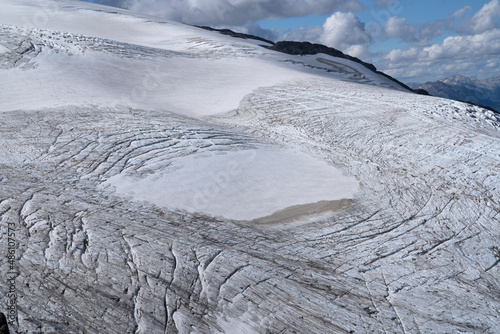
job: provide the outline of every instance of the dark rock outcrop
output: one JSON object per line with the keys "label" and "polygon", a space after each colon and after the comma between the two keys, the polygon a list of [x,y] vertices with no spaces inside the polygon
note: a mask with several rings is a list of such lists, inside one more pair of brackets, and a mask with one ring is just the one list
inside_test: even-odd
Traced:
{"label": "dark rock outcrop", "polygon": [[221,34],[244,39],[252,39],[264,42],[272,45],[275,43],[271,41],[260,37],[248,34],[235,32],[229,29],[217,29],[206,26],[196,26],[196,27],[211,31],[215,31],[221,33]]}
{"label": "dark rock outcrop", "polygon": [[375,72],[377,71],[376,67],[373,65],[362,61],[358,58],[347,55],[340,51],[334,48],[328,47],[324,45],[307,42],[281,41],[276,43],[272,46],[269,49],[292,55],[313,55],[321,53],[336,57],[347,59],[359,63],[363,65],[367,68]]}
{"label": "dark rock outcrop", "polygon": [[429,92],[424,89],[413,89],[414,92],[420,95],[423,95],[430,96]]}
{"label": "dark rock outcrop", "polygon": [[0,312],[0,334],[10,334],[8,327],[8,325],[6,317],[7,316],[3,315],[5,314]]}

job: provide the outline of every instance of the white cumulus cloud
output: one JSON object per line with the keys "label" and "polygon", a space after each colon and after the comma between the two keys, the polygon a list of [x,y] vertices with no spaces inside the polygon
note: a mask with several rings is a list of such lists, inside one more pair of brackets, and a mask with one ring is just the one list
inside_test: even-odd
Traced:
{"label": "white cumulus cloud", "polygon": [[438,78],[443,78],[459,74],[472,77],[477,76],[488,77],[500,75],[500,68],[492,66],[498,64],[498,60],[500,53],[500,29],[492,29],[479,34],[474,35],[452,36],[447,38],[441,43],[437,43],[427,47],[422,48],[410,47],[403,49],[395,49],[386,54],[378,64],[380,68],[389,74],[408,81],[414,81],[416,76],[420,81],[431,80]]}
{"label": "white cumulus cloud", "polygon": [[390,18],[389,19],[385,27],[386,32],[388,36],[389,37],[393,37],[404,36],[408,34],[413,34],[415,29],[413,29],[411,25],[406,24],[406,19],[404,18],[399,18],[395,16],[394,16]]}
{"label": "white cumulus cloud", "polygon": [[500,19],[500,0],[493,0],[483,6],[472,18],[470,28],[473,33],[481,33],[486,31],[500,26],[499,17]]}
{"label": "white cumulus cloud", "polygon": [[327,19],[323,26],[323,31],[320,38],[320,41],[329,46],[341,49],[355,45],[363,45],[371,42],[371,38],[366,31],[364,23],[362,23],[353,13],[336,12]]}

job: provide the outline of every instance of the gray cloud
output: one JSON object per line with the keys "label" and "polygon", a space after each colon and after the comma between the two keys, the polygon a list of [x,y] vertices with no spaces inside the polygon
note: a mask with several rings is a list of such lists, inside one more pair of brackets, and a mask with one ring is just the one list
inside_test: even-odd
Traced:
{"label": "gray cloud", "polygon": [[458,19],[463,18],[465,14],[471,10],[471,8],[470,6],[466,6],[456,11],[449,16],[456,19]]}
{"label": "gray cloud", "polygon": [[403,41],[412,45],[419,46],[428,46],[432,39],[443,34],[445,30],[452,27],[453,23],[452,19],[442,20],[432,23],[420,24],[414,25],[406,23],[406,19],[394,16],[387,21],[385,26],[386,38],[398,37]]}
{"label": "gray cloud", "polygon": [[237,26],[264,19],[307,16],[313,14],[327,15],[336,10],[352,11],[363,10],[363,5],[357,0],[279,0],[214,0],[210,1],[203,0],[94,0],[98,3],[120,7],[143,13],[192,24],[217,26],[226,25]]}
{"label": "gray cloud", "polygon": [[385,8],[393,6],[395,2],[399,2],[399,0],[375,0],[375,6],[381,8]]}

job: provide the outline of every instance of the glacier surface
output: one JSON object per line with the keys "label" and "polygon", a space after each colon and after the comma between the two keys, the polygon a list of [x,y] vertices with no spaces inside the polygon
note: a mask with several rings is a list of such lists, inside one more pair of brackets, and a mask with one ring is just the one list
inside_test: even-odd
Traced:
{"label": "glacier surface", "polygon": [[[257,41],[237,39],[173,22],[137,15],[122,10],[75,1],[0,0],[0,269],[4,274],[0,286],[1,305],[7,305],[15,291],[15,316],[9,329],[15,333],[496,333],[500,332],[500,119],[493,112],[455,101],[413,94],[358,64],[326,55],[290,56],[265,49]],[[14,260],[7,260],[13,248]]]}

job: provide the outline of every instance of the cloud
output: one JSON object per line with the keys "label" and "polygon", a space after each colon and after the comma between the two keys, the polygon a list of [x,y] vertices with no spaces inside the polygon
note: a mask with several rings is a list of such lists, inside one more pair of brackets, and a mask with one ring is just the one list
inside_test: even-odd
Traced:
{"label": "cloud", "polygon": [[375,6],[379,8],[387,8],[393,6],[394,2],[396,2],[396,0],[375,0]]}
{"label": "cloud", "polygon": [[362,4],[356,0],[357,1],[346,0],[342,5],[338,6],[338,8],[336,9],[341,10],[347,12],[359,12],[367,8]]}
{"label": "cloud", "polygon": [[138,12],[166,18],[190,24],[218,26],[225,25],[237,26],[264,19],[305,16],[313,14],[327,15],[336,10],[355,11],[361,10],[365,7],[357,0],[284,0],[280,1],[270,0],[148,0],[94,0],[100,3],[129,9]]}
{"label": "cloud", "polygon": [[398,37],[403,41],[412,45],[421,46],[427,46],[432,39],[444,33],[444,30],[451,27],[453,21],[447,20],[440,20],[432,23],[413,25],[406,23],[406,19],[393,16],[387,22],[385,26],[386,38]]}
{"label": "cloud", "polygon": [[365,60],[369,61],[372,56],[372,54],[369,49],[369,46],[365,44],[364,45],[360,44],[355,45],[351,46],[343,51],[345,52],[345,53],[352,56],[356,57],[362,60]]}
{"label": "cloud", "polygon": [[242,26],[234,26],[224,25],[223,28],[228,29],[242,33],[248,34],[261,37],[268,40],[276,42],[280,39],[281,34],[279,29],[263,29],[258,23],[254,22],[250,22]]}
{"label": "cloud", "polygon": [[401,37],[405,40],[405,36],[414,34],[415,30],[411,25],[406,24],[406,19],[404,18],[399,18],[395,16],[394,16],[390,18],[386,24],[385,29],[388,37]]}
{"label": "cloud", "polygon": [[449,16],[452,18],[459,19],[465,16],[465,14],[471,10],[471,8],[470,6],[466,6],[456,11]]}
{"label": "cloud", "polygon": [[415,76],[426,80],[435,80],[435,78],[445,78],[459,73],[466,76],[479,76],[488,77],[500,75],[500,68],[493,66],[499,63],[495,59],[500,59],[500,29],[493,29],[476,35],[454,36],[447,38],[441,43],[422,48],[411,47],[404,49],[396,49],[386,54],[378,64],[380,68],[389,74],[405,80],[415,81]]}
{"label": "cloud", "polygon": [[[410,44],[407,48],[396,49],[386,53],[376,65],[383,71],[404,81],[431,81],[459,74],[472,77],[476,76],[483,77],[500,76],[500,67],[498,67],[500,56],[500,0],[491,0],[471,17],[467,15],[471,8],[466,6],[449,15],[447,19],[424,25],[408,25],[405,18],[391,17],[384,28],[388,37],[397,37]],[[456,36],[449,36],[439,43],[427,44],[432,38],[443,34],[445,30],[460,34]]]}
{"label": "cloud", "polygon": [[388,18],[384,28],[385,36],[378,34],[376,37],[380,39],[397,37],[402,41],[413,46],[427,47],[435,37],[443,35],[447,31],[455,31],[464,35],[473,35],[482,33],[495,28],[500,27],[500,23],[498,19],[500,16],[500,0],[492,0],[486,4],[471,18],[465,18],[466,14],[471,10],[471,6],[466,6],[452,13],[445,19],[423,24],[408,24],[406,18],[394,16]]}
{"label": "cloud", "polygon": [[468,58],[489,57],[494,54],[499,56],[500,52],[500,29],[496,29],[483,32],[485,33],[469,36],[455,36],[446,38],[442,44],[435,44],[422,50],[427,54],[428,58],[433,59],[446,59],[451,58],[455,59]]}
{"label": "cloud", "polygon": [[397,49],[393,50],[385,55],[385,59],[390,61],[392,63],[398,63],[404,61],[410,61],[418,59],[419,56],[421,52],[419,49],[415,48],[408,48],[406,49]]}
{"label": "cloud", "polygon": [[355,45],[360,45],[369,44],[372,40],[366,31],[365,26],[354,14],[350,13],[336,12],[327,19],[323,26],[323,31],[320,37],[320,39],[325,45],[341,49]]}
{"label": "cloud", "polygon": [[470,31],[476,34],[484,32],[491,29],[496,28],[500,26],[499,20],[500,16],[500,0],[493,0],[483,6],[472,18],[470,25]]}
{"label": "cloud", "polygon": [[329,16],[322,27],[302,28],[287,32],[280,37],[281,40],[306,41],[324,44],[324,45],[338,49],[351,55],[363,59],[369,59],[371,56],[369,52],[369,45],[372,41],[372,37],[366,28],[364,23],[359,20],[355,15],[349,12],[336,12]]}

